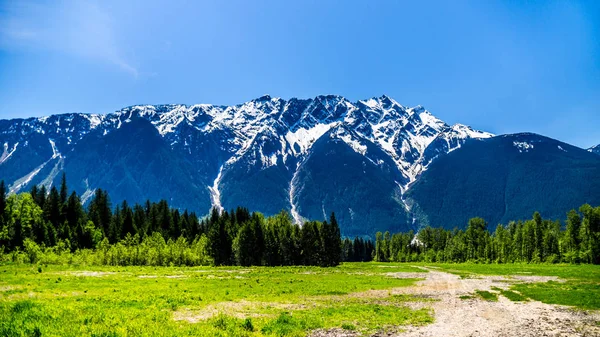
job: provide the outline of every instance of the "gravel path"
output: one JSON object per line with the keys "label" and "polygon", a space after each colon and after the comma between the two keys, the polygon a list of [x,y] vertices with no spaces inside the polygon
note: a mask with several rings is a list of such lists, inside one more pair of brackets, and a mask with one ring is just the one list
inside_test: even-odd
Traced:
{"label": "gravel path", "polygon": [[[410,302],[406,304],[413,308],[432,308],[435,319],[434,323],[420,327],[404,327],[404,332],[377,334],[373,336],[432,337],[502,336],[513,337],[562,336],[566,337],[579,336],[600,336],[600,327],[596,322],[600,321],[600,313],[575,310],[567,307],[545,304],[537,301],[513,302],[502,296],[494,303],[477,298],[464,300],[460,296],[473,294],[475,290],[489,290],[493,287],[508,289],[508,281],[532,282],[561,281],[554,277],[520,276],[508,278],[499,276],[463,279],[456,275],[429,269],[429,273],[419,275],[427,277],[412,287],[393,289],[393,294],[411,294],[434,298],[436,302]],[[335,337],[352,336],[347,332],[337,330],[315,332],[314,336]],[[400,272],[396,277],[403,277]]]}

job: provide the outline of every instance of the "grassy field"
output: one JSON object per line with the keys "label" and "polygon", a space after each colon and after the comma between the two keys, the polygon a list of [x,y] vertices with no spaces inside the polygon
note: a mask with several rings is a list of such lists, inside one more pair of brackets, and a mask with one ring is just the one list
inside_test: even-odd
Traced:
{"label": "grassy field", "polygon": [[[413,310],[406,305],[408,301],[423,301],[427,299],[405,295],[391,295],[390,289],[413,285],[425,271],[407,264],[348,263],[336,268],[292,267],[270,268],[264,267],[244,268],[104,267],[15,265],[0,265],[0,336],[279,336],[305,336],[315,329],[339,328],[366,334],[383,330],[397,330],[406,325],[423,325],[434,321],[430,309]],[[505,265],[429,265],[443,270],[469,277],[477,274],[492,275],[552,275],[568,279],[567,283],[551,282],[540,284],[513,284],[513,292],[498,293],[519,301],[529,298],[551,303],[565,304],[587,309],[600,309],[600,269],[595,266]],[[390,273],[412,272],[411,278],[393,278]],[[498,295],[483,292],[478,296],[493,301]]]}
{"label": "grassy field", "polygon": [[31,266],[0,266],[0,336],[209,336],[304,336],[309,330],[335,327],[368,333],[372,331],[408,324],[424,324],[432,321],[429,310],[411,310],[403,304],[413,299],[407,296],[389,296],[386,292],[362,293],[367,291],[412,285],[416,280],[391,278],[385,273],[422,271],[405,265],[348,264],[331,269],[291,267],[283,268],[145,268]]}

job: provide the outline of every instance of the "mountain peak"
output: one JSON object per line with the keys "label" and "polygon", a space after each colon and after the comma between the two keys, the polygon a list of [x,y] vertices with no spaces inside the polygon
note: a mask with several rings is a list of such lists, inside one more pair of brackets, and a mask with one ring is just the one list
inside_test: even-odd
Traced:
{"label": "mountain peak", "polygon": [[422,105],[419,105],[415,106],[408,109],[411,110],[415,112],[416,113],[421,113],[425,112],[429,113]]}
{"label": "mountain peak", "polygon": [[259,101],[266,102],[264,101],[269,101],[273,98],[268,94],[264,94],[266,95],[263,95],[257,98],[252,100],[253,101]]}

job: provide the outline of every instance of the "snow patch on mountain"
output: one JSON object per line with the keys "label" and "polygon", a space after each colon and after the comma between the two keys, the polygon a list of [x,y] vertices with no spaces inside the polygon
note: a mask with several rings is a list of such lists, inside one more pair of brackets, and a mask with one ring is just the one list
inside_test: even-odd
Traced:
{"label": "snow patch on mountain", "polygon": [[[48,191],[49,190],[50,190],[55,178],[60,174],[64,166],[64,158],[60,155],[57,160],[49,174],[41,181],[40,185],[44,185]],[[56,158],[52,157],[49,161],[51,161]]]}
{"label": "snow patch on mountain", "polygon": [[332,138],[337,138],[342,140],[348,145],[356,152],[364,156],[367,151],[367,147],[359,142],[359,140],[354,137],[346,130],[344,128],[338,127],[331,135]]}
{"label": "snow patch on mountain", "polygon": [[526,142],[522,142],[514,141],[513,144],[519,151],[520,153],[525,152],[529,152],[529,150],[534,148],[534,145],[530,143]]}
{"label": "snow patch on mountain", "polygon": [[213,185],[208,187],[210,193],[212,208],[215,208],[220,211],[224,211],[221,202],[221,197],[219,189],[219,185],[221,180],[224,167],[224,165],[222,165],[219,169],[218,174],[216,178],[213,183]]}
{"label": "snow patch on mountain", "polygon": [[49,142],[51,146],[53,153],[51,159],[53,159],[57,158],[61,156],[60,152],[58,152],[55,141],[51,139],[49,139]]}
{"label": "snow patch on mountain", "polygon": [[46,165],[51,160],[48,160],[37,167],[32,171],[24,176],[18,179],[12,184],[9,187],[9,193],[17,193],[31,181]]}
{"label": "snow patch on mountain", "polygon": [[19,142],[16,142],[13,146],[13,148],[9,151],[8,152],[9,146],[8,142],[5,142],[4,145],[4,150],[1,156],[0,157],[0,164],[4,163],[7,159],[9,159],[16,150],[18,145],[19,145]]}
{"label": "snow patch on mountain", "polygon": [[296,187],[298,183],[298,175],[301,164],[297,163],[294,173],[290,182],[289,191],[289,201],[291,206],[291,210],[290,212],[295,223],[298,224],[302,224],[303,220],[298,211],[296,205],[295,201],[296,191]]}
{"label": "snow patch on mountain", "polygon": [[81,196],[81,203],[85,205],[94,195],[96,193],[96,189],[89,189],[89,188],[85,190],[85,191]]}
{"label": "snow patch on mountain", "polygon": [[295,132],[289,131],[286,133],[285,138],[290,145],[294,155],[298,155],[305,154],[315,141],[318,139],[337,123],[331,123],[329,124],[318,124],[311,128],[307,129],[302,127],[296,130]]}
{"label": "snow patch on mountain", "polygon": [[98,127],[102,122],[104,117],[103,115],[95,114],[89,114],[83,116],[89,121],[90,125],[90,129],[94,129]]}
{"label": "snow patch on mountain", "polygon": [[86,204],[88,200],[90,200],[93,195],[95,194],[96,190],[97,189],[92,189],[89,184],[89,180],[86,178],[84,181],[86,189],[82,195],[81,196],[81,200],[82,204]]}

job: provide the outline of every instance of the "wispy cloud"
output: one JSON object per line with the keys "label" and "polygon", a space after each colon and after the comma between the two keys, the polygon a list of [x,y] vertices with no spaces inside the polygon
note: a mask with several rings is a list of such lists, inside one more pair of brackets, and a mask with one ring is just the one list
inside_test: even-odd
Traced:
{"label": "wispy cloud", "polygon": [[5,49],[18,50],[27,49],[45,52],[50,51],[62,52],[101,62],[105,62],[113,65],[137,78],[139,74],[138,69],[125,58],[114,28],[114,23],[107,11],[100,7],[100,3],[93,1],[86,1],[66,0],[64,1],[42,3],[38,2],[15,2],[2,5],[0,17],[0,47]]}

